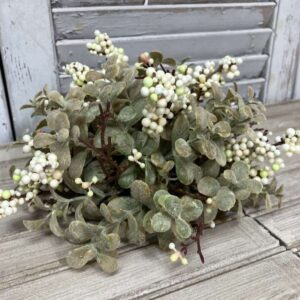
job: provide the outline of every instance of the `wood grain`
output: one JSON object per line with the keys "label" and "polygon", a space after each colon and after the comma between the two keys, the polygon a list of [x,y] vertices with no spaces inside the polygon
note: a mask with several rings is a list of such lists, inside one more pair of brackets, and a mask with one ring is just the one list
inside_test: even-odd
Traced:
{"label": "wood grain", "polygon": [[[208,33],[197,33],[164,35],[152,36],[115,38],[113,41],[118,47],[123,47],[130,57],[131,61],[136,59],[140,53],[147,51],[158,50],[163,52],[165,56],[170,56],[180,60],[184,57],[189,56],[194,60],[202,60],[211,59],[224,56],[229,53],[233,56],[249,55],[256,54],[261,54],[271,34],[271,29],[264,29],[246,30],[214,32]],[[79,61],[92,67],[97,67],[99,59],[99,57],[89,54],[86,48],[86,43],[90,40],[63,40],[57,42],[58,61],[61,66],[72,61]],[[180,45],[184,45],[184,47],[177,47]]]}
{"label": "wood grain", "polygon": [[[139,297],[145,297],[164,288],[169,287],[179,288],[183,285],[198,282],[254,260],[282,250],[277,241],[272,237],[254,221],[249,218],[243,218],[239,221],[232,221],[218,226],[213,230],[209,229],[205,231],[203,239],[203,249],[206,260],[205,265],[199,265],[199,257],[193,253],[189,255],[189,265],[185,268],[169,263],[168,254],[162,252],[153,245],[125,253],[119,257],[120,269],[113,277],[101,273],[96,265],[92,265],[80,271],[64,269],[52,270],[40,277],[38,272],[35,276],[40,279],[26,282],[26,278],[18,277],[17,285],[9,289],[0,290],[0,298],[4,297],[16,299],[30,299],[33,290],[35,297],[46,299],[64,299],[77,298],[99,299],[100,294],[102,299],[131,299]],[[35,251],[35,245],[26,247],[32,257],[30,261],[36,259],[41,265],[45,262],[41,259],[57,256],[59,259],[60,247],[57,243],[57,249],[52,247],[53,254],[47,253],[47,257],[40,251]],[[16,272],[18,267],[8,266],[16,264],[11,261],[4,272]],[[37,247],[48,248],[36,239]],[[44,238],[42,243],[50,243],[49,238]],[[7,252],[11,245],[7,245]],[[20,259],[15,256],[16,262]],[[31,274],[31,280],[35,275]],[[21,238],[18,243],[22,244]],[[76,282],[76,288],[73,287]]]}
{"label": "wood grain", "polygon": [[297,76],[300,52],[300,35],[299,31],[300,25],[300,14],[294,12],[299,12],[300,8],[300,2],[297,0],[284,1],[276,0],[276,2],[279,6],[276,27],[275,29],[276,33],[274,39],[272,51],[272,58],[268,76],[268,81],[265,98],[266,98],[266,103],[272,103],[272,104],[290,100],[294,97],[295,86],[300,86],[299,76]]}
{"label": "wood grain", "polygon": [[[149,5],[154,4],[180,4],[211,3],[231,3],[238,2],[235,0],[187,0],[189,1],[183,0],[147,0],[149,1],[141,0],[51,0],[52,6],[55,7],[77,7],[100,6],[112,6],[117,5],[115,6],[130,5],[138,5],[149,4]],[[259,2],[272,2],[269,0],[250,0],[254,3]],[[239,3],[249,2],[249,0],[238,0]]]}
{"label": "wood grain", "polygon": [[300,225],[300,220],[299,216],[300,212],[300,203],[296,204],[291,207],[288,207],[277,210],[269,214],[264,215],[257,218],[257,220],[275,236],[282,241],[285,246],[289,249],[296,247],[300,247],[300,233],[299,229]]}
{"label": "wood grain", "polygon": [[3,0],[0,3],[0,18],[1,22],[0,31],[0,39],[1,51],[7,86],[10,104],[12,112],[15,131],[17,136],[22,136],[26,130],[32,127],[35,120],[30,118],[30,110],[20,111],[19,108],[37,93],[47,83],[50,89],[56,87],[57,80],[56,75],[56,64],[54,48],[54,43],[52,38],[50,12],[48,1],[40,0],[23,0],[21,6],[19,1]]}
{"label": "wood grain", "polygon": [[2,79],[1,60],[0,62],[0,121],[0,145],[5,144],[12,141],[13,139],[13,134],[10,120],[8,108],[7,101],[5,93],[3,78]]}
{"label": "wood grain", "polygon": [[266,299],[278,300],[287,299],[298,299],[300,294],[300,259],[290,252],[285,252],[263,260],[244,267],[216,277],[159,298],[162,300],[185,299],[194,300],[198,299],[215,300],[219,300],[223,299],[230,300],[259,299],[261,300]]}
{"label": "wood grain", "polygon": [[[261,28],[269,27],[273,14],[275,3],[266,2],[262,3],[243,3],[221,4],[192,4],[169,6],[171,5],[101,7],[91,7],[65,8],[53,9],[53,14],[54,26],[57,40],[66,39],[81,39],[94,38],[94,30],[98,29],[103,32],[107,32],[112,37],[137,36],[160,34],[173,34],[227,30],[237,30]],[[137,19],[142,20],[137,27]]]}
{"label": "wood grain", "polygon": [[120,5],[118,6],[127,5],[143,5],[145,1],[146,0],[51,0],[51,3],[52,7],[73,7],[94,6],[107,6]]}

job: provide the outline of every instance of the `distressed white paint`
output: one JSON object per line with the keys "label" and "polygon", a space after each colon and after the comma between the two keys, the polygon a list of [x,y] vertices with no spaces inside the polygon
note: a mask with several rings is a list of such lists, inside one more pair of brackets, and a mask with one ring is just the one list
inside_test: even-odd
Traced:
{"label": "distressed white paint", "polygon": [[295,97],[299,96],[300,75],[297,75],[300,51],[300,0],[277,0],[278,6],[278,13],[275,31],[276,31],[273,44],[271,51],[271,62],[268,75],[267,73],[268,81],[266,88],[265,98],[266,104],[272,104],[292,99],[294,95],[295,86],[297,86]]}
{"label": "distressed white paint", "polygon": [[[79,271],[71,270],[65,266],[64,260],[59,263],[63,253],[68,247],[66,243],[54,237],[48,237],[40,233],[25,234],[11,240],[0,241],[0,246],[3,250],[0,262],[4,270],[2,274],[4,283],[0,285],[0,298],[15,299],[31,299],[34,290],[34,296],[40,299],[130,299],[149,297],[153,293],[159,293],[164,289],[178,289],[192,283],[198,282],[258,259],[283,250],[277,241],[251,218],[243,218],[239,221],[232,221],[218,226],[213,230],[205,230],[203,237],[203,250],[206,260],[205,265],[200,265],[199,258],[194,252],[196,247],[190,248],[189,263],[185,268],[177,264],[171,264],[167,253],[160,251],[154,244],[121,254],[119,258],[119,272],[111,276],[103,274],[95,264],[91,265]],[[16,251],[10,261],[5,258],[12,252]],[[28,253],[35,254],[28,257],[23,255],[25,248]],[[13,281],[6,283],[6,276]],[[12,286],[6,290],[7,285]],[[76,288],[73,287],[76,281]]]}
{"label": "distressed white paint", "polygon": [[12,140],[13,139],[13,135],[9,117],[7,102],[7,100],[5,94],[4,85],[1,73],[0,71],[0,144],[5,144]]}
{"label": "distressed white paint", "polygon": [[[198,33],[179,34],[157,35],[152,35],[137,37],[130,37],[114,38],[113,41],[117,46],[123,47],[128,54],[131,61],[135,61],[141,52],[157,50],[163,52],[166,57],[170,56],[180,60],[184,57],[189,56],[194,60],[203,60],[221,57],[228,54],[235,56],[258,54],[262,53],[271,33],[271,29],[265,27],[264,29],[225,31]],[[63,40],[57,42],[58,61],[60,65],[74,61],[79,61],[92,67],[97,67],[99,57],[89,54],[86,48],[86,44],[89,40],[83,40]]]}
{"label": "distressed white paint", "polygon": [[[248,0],[193,0],[51,0],[53,7],[72,7],[95,6],[110,6],[117,5],[115,6],[130,5],[138,5],[167,4],[176,4],[199,3],[227,3],[238,2],[242,3],[247,2],[251,2]],[[253,2],[273,2],[270,0],[250,0]]]}
{"label": "distressed white paint", "polygon": [[51,88],[55,88],[57,84],[56,67],[56,62],[54,53],[54,44],[51,31],[50,2],[43,0],[24,0],[20,1],[12,0],[0,0],[0,38],[1,50],[7,85],[9,97],[16,133],[20,137],[27,128],[31,128],[34,121],[30,117],[31,111],[19,111],[20,106],[27,102],[31,98],[46,84]]}
{"label": "distressed white paint", "polygon": [[300,58],[299,56],[300,50],[300,46],[298,46],[298,63],[297,74],[296,78],[294,91],[293,98],[298,100],[299,98],[300,100],[300,60],[299,62]]}
{"label": "distressed white paint", "polygon": [[159,298],[162,300],[169,300],[180,299],[197,300],[201,299],[210,300],[222,299],[227,300],[233,300],[256,299],[265,300],[270,299],[274,300],[293,299],[299,299],[300,289],[300,259],[295,255],[288,251],[238,269],[195,285],[190,286],[186,288]]}
{"label": "distressed white paint", "polygon": [[[111,37],[136,36],[159,34],[173,34],[227,30],[237,30],[261,28],[269,27],[272,17],[275,3],[261,3],[201,4],[140,6],[90,7],[62,8],[53,10],[54,25],[57,39],[80,39],[93,38],[95,28],[99,29],[104,32],[108,32]],[[138,25],[136,20],[141,20]]]}

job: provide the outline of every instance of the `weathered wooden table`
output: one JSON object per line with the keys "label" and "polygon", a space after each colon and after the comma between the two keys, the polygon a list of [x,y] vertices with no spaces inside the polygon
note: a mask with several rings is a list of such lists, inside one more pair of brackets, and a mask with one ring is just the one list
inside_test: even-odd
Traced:
{"label": "weathered wooden table", "polygon": [[[66,252],[72,246],[55,237],[41,232],[27,232],[22,224],[22,219],[31,218],[30,213],[23,211],[11,217],[0,221],[0,299],[138,299],[227,299],[300,299],[300,259],[297,254],[297,248],[300,244],[300,186],[299,182],[300,170],[300,156],[288,160],[286,167],[279,175],[279,181],[285,184],[286,189],[283,208],[278,210],[274,202],[274,210],[268,212],[261,208],[257,210],[247,209],[244,216],[239,220],[234,220],[204,231],[203,250],[207,261],[203,266],[196,255],[190,255],[188,266],[184,267],[170,263],[167,255],[152,245],[139,248],[127,247],[122,248],[119,263],[120,267],[118,273],[112,276],[103,274],[95,264],[78,271],[69,269],[63,259]],[[275,134],[288,127],[300,127],[300,102],[270,107],[268,111],[269,120],[267,125]],[[19,155],[18,149],[12,149],[8,152],[2,149],[0,153],[0,186],[9,186],[8,169],[10,164],[23,165],[27,157]]]}

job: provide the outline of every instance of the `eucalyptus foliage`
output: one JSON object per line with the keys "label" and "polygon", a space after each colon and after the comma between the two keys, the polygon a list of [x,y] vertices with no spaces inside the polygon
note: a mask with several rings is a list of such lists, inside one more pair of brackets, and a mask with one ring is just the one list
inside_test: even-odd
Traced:
{"label": "eucalyptus foliage", "polygon": [[[180,259],[185,265],[188,246],[196,242],[200,259],[204,260],[200,245],[200,239],[204,226],[214,227],[216,219],[232,216],[232,212],[241,215],[243,205],[264,201],[270,206],[270,196],[282,197],[282,187],[278,187],[273,173],[283,167],[283,161],[276,159],[281,143],[289,153],[298,152],[300,133],[291,129],[271,145],[267,131],[256,126],[265,120],[263,104],[256,99],[253,89],[249,87],[247,99],[243,99],[235,85],[224,94],[221,87],[226,77],[230,79],[239,75],[236,65],[237,59],[226,57],[216,69],[212,61],[201,67],[190,65],[186,62],[177,63],[173,58],[166,58],[159,52],[143,53],[135,65],[131,67],[121,49],[113,47],[108,37],[96,32],[95,42],[87,45],[92,53],[106,58],[98,71],[76,63],[69,64],[65,70],[73,77],[73,83],[67,95],[45,89],[36,95],[25,108],[33,108],[33,116],[40,116],[41,120],[31,136],[24,136],[24,151],[34,154],[26,171],[12,168],[12,176],[18,187],[13,191],[1,191],[2,216],[11,214],[14,206],[26,202],[30,208],[43,211],[44,216],[37,220],[25,220],[24,225],[30,230],[48,228],[55,235],[77,246],[67,254],[67,263],[74,268],[80,268],[94,259],[105,272],[112,273],[117,269],[117,251],[122,241],[139,246],[154,240],[163,249],[173,249],[171,260]],[[263,159],[266,153],[276,153],[268,156],[269,162]],[[175,244],[180,245],[180,250],[176,250]]]}

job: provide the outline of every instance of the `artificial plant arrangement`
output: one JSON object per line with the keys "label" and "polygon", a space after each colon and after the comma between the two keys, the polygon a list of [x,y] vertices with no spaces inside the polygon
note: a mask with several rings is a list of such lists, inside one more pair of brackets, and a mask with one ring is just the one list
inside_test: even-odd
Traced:
{"label": "artificial plant arrangement", "polygon": [[23,136],[23,151],[32,153],[32,157],[23,171],[12,166],[11,175],[16,185],[15,190],[0,190],[0,219],[17,211],[17,206],[26,203],[30,210],[43,210],[44,216],[37,220],[27,220],[23,223],[30,231],[48,227],[53,234],[77,245],[67,256],[67,264],[78,269],[94,259],[105,272],[112,273],[117,269],[117,250],[121,241],[141,245],[155,240],[163,250],[171,249],[170,260],[188,264],[186,256],[190,245],[195,243],[200,260],[204,261],[200,240],[204,226],[213,228],[216,221],[234,213],[241,215],[243,206],[264,201],[267,208],[271,205],[270,197],[282,198],[282,186],[278,188],[274,174],[284,167],[282,151],[289,156],[300,152],[300,131],[289,128],[284,135],[276,137],[271,141],[271,132],[256,126],[265,120],[263,103],[256,100],[253,89],[249,88],[246,101],[239,95],[236,85],[224,95],[220,86],[228,79],[239,76],[238,64],[243,61],[227,56],[219,61],[218,66],[208,60],[204,66],[189,64],[185,61],[178,63],[173,58],[164,58],[160,52],[141,53],[135,66],[130,66],[123,50],[114,46],[108,36],[95,30],[95,40],[86,45],[90,53],[107,58],[100,69],[92,69],[77,62],[67,65],[64,70],[74,78],[67,96],[55,91],[43,90],[23,108],[32,108],[35,116],[40,116],[41,120],[32,134]]}

